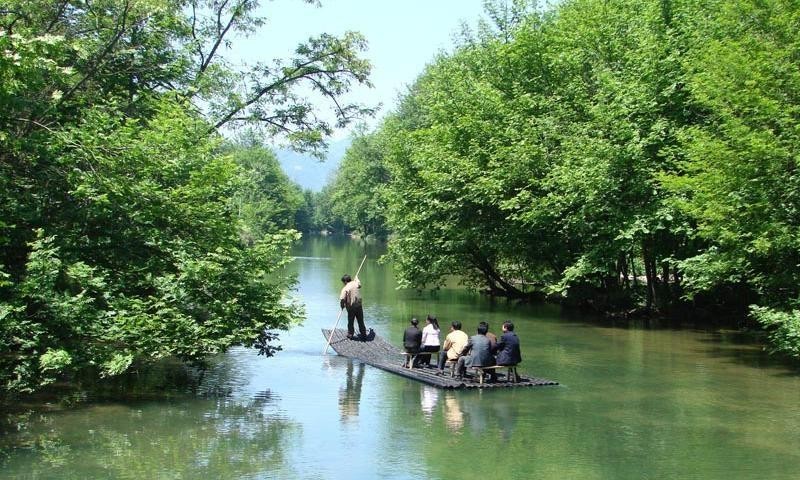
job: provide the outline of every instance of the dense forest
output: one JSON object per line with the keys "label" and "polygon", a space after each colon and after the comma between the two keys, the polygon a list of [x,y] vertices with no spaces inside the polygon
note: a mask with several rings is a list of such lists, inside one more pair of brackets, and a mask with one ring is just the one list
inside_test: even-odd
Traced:
{"label": "dense forest", "polygon": [[404,287],[435,287],[454,274],[471,286],[502,297],[554,299],[612,315],[647,315],[709,323],[738,318],[751,326],[764,326],[775,350],[800,357],[800,313],[798,303],[800,272],[800,176],[797,172],[800,137],[800,4],[785,0],[564,0],[548,8],[522,0],[487,3],[487,19],[474,31],[465,31],[453,52],[436,57],[409,88],[396,109],[373,131],[359,133],[332,183],[322,195],[329,217],[364,234],[389,234],[389,257]]}
{"label": "dense forest", "polygon": [[[194,363],[234,345],[253,346],[269,356],[277,349],[276,334],[302,316],[302,308],[287,296],[294,281],[284,270],[288,249],[311,218],[309,196],[289,181],[263,139],[283,139],[299,150],[319,155],[333,129],[371,112],[366,108],[340,99],[353,85],[368,84],[369,63],[360,57],[367,43],[359,34],[319,35],[296,47],[293,57],[241,67],[230,65],[222,54],[233,39],[252,34],[264,24],[256,1],[178,0],[5,0],[0,9],[0,396],[31,392],[62,378],[111,377],[169,356]],[[326,100],[332,111],[331,120],[320,114],[319,105]]]}

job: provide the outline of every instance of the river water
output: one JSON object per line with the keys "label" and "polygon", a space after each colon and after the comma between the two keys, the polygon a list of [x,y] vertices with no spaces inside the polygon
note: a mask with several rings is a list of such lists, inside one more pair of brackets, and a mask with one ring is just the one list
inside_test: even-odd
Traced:
{"label": "river water", "polygon": [[[734,332],[639,328],[610,325],[563,313],[555,306],[520,306],[491,300],[451,287],[434,293],[396,290],[390,266],[377,263],[382,247],[345,240],[318,237],[306,239],[296,248],[297,296],[306,306],[306,320],[281,336],[282,351],[270,359],[239,347],[215,359],[201,386],[201,394],[166,396],[148,400],[96,401],[90,396],[71,408],[37,410],[14,416],[0,435],[0,478],[9,479],[411,479],[800,479],[800,374],[766,357],[760,346],[748,342]],[[479,391],[442,391],[332,354],[322,355],[325,342],[320,330],[336,322],[341,274],[354,271],[365,253],[369,256],[361,274],[367,325],[398,346],[409,317],[435,313],[444,325],[457,318],[471,335],[478,321],[487,320],[496,332],[505,319],[514,321],[523,346],[522,373],[557,380],[561,386]]]}

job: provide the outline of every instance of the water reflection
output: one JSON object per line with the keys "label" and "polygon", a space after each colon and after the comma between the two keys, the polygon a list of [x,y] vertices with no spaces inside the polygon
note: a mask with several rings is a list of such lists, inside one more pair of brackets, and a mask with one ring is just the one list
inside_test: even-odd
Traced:
{"label": "water reflection", "polygon": [[230,396],[236,392],[241,392],[253,376],[252,365],[243,360],[242,355],[245,351],[242,347],[232,348],[229,355],[218,355],[208,368],[201,373],[195,393],[205,397],[219,397]]}
{"label": "water reflection", "polygon": [[253,400],[256,405],[277,404],[280,400],[280,396],[276,395],[271,390],[267,389],[259,392],[256,392],[253,396]]}
{"label": "water reflection", "polygon": [[432,420],[434,411],[439,399],[439,390],[433,386],[423,385],[420,392],[421,394],[421,406],[423,414],[423,418],[425,419],[426,423],[430,424]]}
{"label": "water reflection", "polygon": [[461,407],[459,396],[454,391],[446,391],[444,394],[444,415],[445,423],[448,429],[456,433],[460,433],[464,426],[464,414]]}
{"label": "water reflection", "polygon": [[287,420],[273,408],[268,394],[257,399],[244,401],[225,399],[200,400],[173,405],[155,404],[128,405],[112,404],[100,405],[74,412],[36,415],[15,435],[0,442],[0,451],[15,452],[2,464],[3,478],[238,478],[259,476],[272,472],[292,469],[286,457],[302,430],[300,426]]}
{"label": "water reflection", "polygon": [[[342,422],[346,422],[358,416],[365,365],[359,362],[355,366],[353,361],[347,363],[346,376],[346,386],[339,389],[339,405]],[[355,367],[356,373],[353,373]]]}
{"label": "water reflection", "polygon": [[500,434],[500,440],[507,444],[513,438],[513,434],[520,416],[519,403],[510,398],[510,400],[499,402],[492,402],[491,406],[491,410],[495,417]]}

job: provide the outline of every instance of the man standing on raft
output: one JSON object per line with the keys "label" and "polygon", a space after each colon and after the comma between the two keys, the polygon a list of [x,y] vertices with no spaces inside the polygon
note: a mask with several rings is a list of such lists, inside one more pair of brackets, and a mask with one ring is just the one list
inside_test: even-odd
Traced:
{"label": "man standing on raft", "polygon": [[367,335],[364,319],[362,300],[360,291],[361,285],[358,277],[352,279],[349,274],[344,274],[341,279],[344,284],[340,294],[340,308],[347,308],[348,322],[348,331],[347,338],[352,339],[354,334],[354,319],[358,320],[360,339],[365,340]]}

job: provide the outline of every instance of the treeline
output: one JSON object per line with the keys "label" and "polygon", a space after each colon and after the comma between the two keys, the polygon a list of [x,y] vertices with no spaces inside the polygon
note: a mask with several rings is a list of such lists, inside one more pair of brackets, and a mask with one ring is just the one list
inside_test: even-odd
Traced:
{"label": "treeline", "polygon": [[362,216],[353,224],[391,231],[390,257],[403,286],[435,286],[456,274],[472,286],[509,297],[555,297],[611,314],[639,312],[698,318],[733,315],[759,322],[769,330],[775,349],[800,356],[800,314],[798,306],[800,271],[800,177],[797,166],[800,143],[800,4],[786,0],[566,0],[546,10],[524,1],[487,3],[488,18],[474,34],[467,31],[453,53],[437,56],[410,88],[395,111],[376,131],[364,134],[354,143],[353,162],[342,164],[335,207]]}
{"label": "treeline", "polygon": [[364,237],[371,236],[385,240],[389,232],[385,217],[386,203],[382,191],[383,186],[389,181],[389,174],[383,159],[383,145],[372,135],[367,134],[361,127],[353,138],[351,145],[347,150],[338,169],[321,191],[310,196],[311,226],[312,231],[340,234],[351,234]]}
{"label": "treeline", "polygon": [[[281,135],[303,151],[319,152],[334,127],[313,110],[309,90],[330,101],[337,124],[344,125],[368,111],[339,99],[355,83],[366,83],[370,65],[358,56],[366,44],[358,34],[320,35],[297,47],[291,58],[235,69],[221,57],[232,37],[250,34],[263,25],[255,1],[175,0],[26,1],[7,0],[0,7],[0,397],[34,391],[59,379],[117,375],[166,356],[196,363],[233,345],[253,346],[269,356],[277,349],[276,334],[302,315],[300,307],[287,296],[294,280],[284,269],[290,246],[308,218],[308,197],[288,180],[260,137]],[[227,141],[216,132],[246,123],[256,125],[258,133]],[[298,85],[311,86],[298,94]]]}

